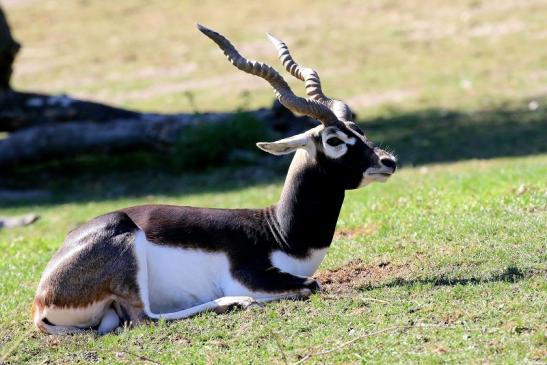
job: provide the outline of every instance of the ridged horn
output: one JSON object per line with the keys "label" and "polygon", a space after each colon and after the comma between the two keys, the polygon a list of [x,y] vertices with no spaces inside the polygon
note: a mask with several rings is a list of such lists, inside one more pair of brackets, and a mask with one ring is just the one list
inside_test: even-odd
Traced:
{"label": "ridged horn", "polygon": [[232,64],[239,69],[245,72],[262,78],[268,81],[274,90],[275,95],[280,103],[292,111],[309,116],[319,121],[325,125],[331,125],[338,122],[336,115],[330,108],[319,101],[303,98],[295,95],[281,75],[274,69],[270,66],[264,63],[247,59],[240,54],[230,42],[230,41],[220,34],[202,25],[198,24],[198,29],[217,44]]}
{"label": "ridged horn", "polygon": [[352,113],[348,105],[341,101],[327,97],[323,92],[321,86],[320,78],[317,72],[313,69],[301,66],[293,59],[286,44],[282,41],[271,34],[267,33],[267,36],[277,49],[280,61],[288,72],[295,77],[305,82],[305,87],[307,95],[313,100],[318,101],[326,106],[336,115],[338,119],[346,121],[352,121]]}

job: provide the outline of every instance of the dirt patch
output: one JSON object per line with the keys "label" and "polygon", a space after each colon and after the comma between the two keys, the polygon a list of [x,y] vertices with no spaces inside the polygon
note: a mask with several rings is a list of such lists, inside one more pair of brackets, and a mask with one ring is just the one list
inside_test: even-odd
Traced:
{"label": "dirt patch", "polygon": [[407,279],[411,272],[411,268],[410,264],[393,264],[389,262],[382,262],[375,265],[367,265],[360,259],[355,259],[338,268],[321,272],[314,277],[319,280],[323,287],[323,292],[327,293],[336,294],[353,293],[361,288],[384,283],[390,281]]}

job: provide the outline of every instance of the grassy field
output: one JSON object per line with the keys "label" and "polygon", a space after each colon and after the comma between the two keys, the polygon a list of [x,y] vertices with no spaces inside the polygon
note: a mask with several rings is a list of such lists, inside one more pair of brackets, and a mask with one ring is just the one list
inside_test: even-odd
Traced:
{"label": "grassy field", "polygon": [[[231,167],[191,174],[175,173],[164,168],[121,168],[107,158],[96,160],[80,157],[73,161],[20,171],[8,184],[51,191],[51,196],[29,202],[0,202],[0,216],[35,211],[43,217],[35,225],[0,232],[0,363],[72,364],[77,363],[133,364],[138,363],[414,363],[545,363],[547,359],[547,64],[546,32],[547,2],[541,0],[457,1],[322,1],[312,2],[276,1],[276,6],[235,1],[220,8],[217,1],[182,1],[142,2],[0,0],[12,23],[15,35],[25,46],[16,66],[14,83],[17,88],[66,93],[140,109],[159,111],[201,111],[268,106],[273,98],[265,83],[235,71],[208,40],[193,29],[197,20],[227,34],[247,56],[279,65],[263,33],[268,30],[289,42],[298,61],[318,68],[328,94],[348,100],[371,139],[396,151],[404,167],[389,182],[347,193],[333,245],[318,274],[326,290],[305,301],[288,301],[221,315],[206,313],[185,321],[153,323],[102,337],[87,334],[58,338],[35,332],[29,319],[30,306],[41,272],[70,229],[102,213],[135,204],[162,203],[221,207],[260,207],[277,201],[288,159],[265,158],[256,166]],[[296,91],[302,86],[290,81]]]}
{"label": "grassy field", "polygon": [[[269,304],[265,308],[223,315],[205,314],[189,320],[148,325],[99,338],[91,334],[58,338],[50,337],[31,331],[29,305],[42,269],[69,229],[98,214],[131,204],[157,202],[229,207],[264,205],[275,201],[280,191],[280,184],[260,184],[228,191],[104,199],[3,209],[1,213],[16,213],[32,208],[44,217],[32,227],[1,232],[0,271],[2,275],[0,320],[2,349],[13,363],[50,361],[56,363],[99,361],[106,363],[135,363],[140,355],[164,364],[177,362],[256,363],[295,361],[309,353],[329,349],[368,333],[375,334],[310,361],[345,362],[467,362],[518,363],[546,360],[545,306],[547,300],[545,236],[547,156],[465,162],[403,170],[388,183],[349,193],[339,223],[338,234],[321,270],[336,268],[350,260],[361,259],[360,268],[369,274],[341,290],[331,283],[332,291],[315,295],[309,301]],[[225,177],[238,178],[226,172]]]}

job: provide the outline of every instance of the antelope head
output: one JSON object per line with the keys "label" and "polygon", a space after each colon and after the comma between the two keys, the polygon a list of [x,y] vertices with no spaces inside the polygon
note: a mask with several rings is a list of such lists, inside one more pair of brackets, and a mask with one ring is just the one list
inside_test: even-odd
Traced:
{"label": "antelope head", "polygon": [[269,65],[244,58],[225,37],[214,31],[198,24],[198,29],[216,43],[235,67],[247,73],[263,78],[272,86],[275,96],[285,107],[294,112],[308,116],[319,121],[320,125],[303,133],[273,142],[260,142],[256,145],[264,151],[276,155],[282,155],[301,150],[310,158],[316,161],[317,165],[342,184],[344,189],[355,189],[373,182],[384,182],[396,171],[396,158],[390,153],[375,146],[353,120],[353,114],[347,104],[341,101],[327,97],[322,90],[319,75],[315,70],[301,66],[294,61],[285,43],[269,34],[269,38],[275,46],[282,64],[289,73],[305,83],[307,98],[296,96],[283,77]]}

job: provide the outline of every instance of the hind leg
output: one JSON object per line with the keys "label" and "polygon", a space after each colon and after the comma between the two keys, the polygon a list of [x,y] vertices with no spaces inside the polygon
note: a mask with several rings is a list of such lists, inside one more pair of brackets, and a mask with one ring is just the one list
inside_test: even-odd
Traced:
{"label": "hind leg", "polygon": [[120,319],[117,314],[115,310],[111,308],[106,310],[97,330],[99,335],[104,335],[114,330],[118,327],[120,323]]}
{"label": "hind leg", "polygon": [[120,321],[120,325],[130,327],[138,326],[141,322],[149,320],[149,319],[143,309],[143,304],[138,298],[138,294],[132,293],[131,295],[122,297],[118,297],[113,304],[113,307]]}

